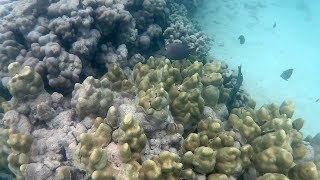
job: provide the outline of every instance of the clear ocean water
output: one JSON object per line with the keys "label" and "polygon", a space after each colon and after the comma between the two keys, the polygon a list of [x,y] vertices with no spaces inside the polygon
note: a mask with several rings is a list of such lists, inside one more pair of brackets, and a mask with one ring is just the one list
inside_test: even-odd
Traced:
{"label": "clear ocean water", "polygon": [[[263,104],[276,103],[279,105],[286,99],[293,100],[296,104],[295,114],[293,119],[301,117],[305,119],[305,124],[303,129],[304,135],[314,135],[320,132],[320,100],[317,101],[320,97],[320,1],[318,0],[211,0],[205,0],[205,5],[197,15],[202,29],[214,40],[211,55],[217,58],[225,61],[235,68],[239,65],[242,65],[244,77],[244,85],[251,95],[257,102],[257,109]],[[292,76],[286,81],[280,77],[281,73],[285,70],[290,68],[294,69]],[[246,42],[241,45],[238,39],[240,35],[244,35]],[[275,23],[276,27],[272,28]]]}

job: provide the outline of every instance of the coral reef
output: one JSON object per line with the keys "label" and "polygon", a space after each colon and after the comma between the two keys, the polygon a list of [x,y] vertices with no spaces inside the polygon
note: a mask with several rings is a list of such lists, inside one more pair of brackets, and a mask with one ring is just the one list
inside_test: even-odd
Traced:
{"label": "coral reef", "polygon": [[[190,18],[202,1],[184,0],[105,0],[24,0],[18,3],[14,1],[6,5],[9,9],[0,13],[0,76],[1,80],[0,93],[0,179],[165,179],[289,179],[298,180],[303,179],[318,180],[320,171],[320,135],[304,138],[301,130],[305,120],[301,118],[293,120],[295,105],[293,101],[286,100],[279,106],[275,104],[266,104],[256,110],[256,103],[241,86],[243,78],[239,67],[238,72],[228,68],[227,63],[208,57],[210,41],[198,28]],[[177,60],[162,57],[166,45],[173,42],[181,42],[189,48],[190,55],[187,59]]]}
{"label": "coral reef", "polygon": [[84,80],[82,84],[76,84],[72,93],[71,106],[75,108],[76,112],[82,117],[89,116],[99,116],[104,118],[106,116],[107,110],[112,105],[113,99],[113,94],[109,88],[108,89],[109,85],[106,80],[102,80],[94,79],[91,75]]}
{"label": "coral reef", "polygon": [[10,63],[8,67],[9,73],[12,77],[9,79],[8,84],[8,89],[11,95],[18,100],[22,100],[38,96],[44,89],[43,81],[42,80],[40,76],[37,72],[33,72],[32,68],[28,66],[24,66],[22,69],[21,65],[17,62],[13,63]]}

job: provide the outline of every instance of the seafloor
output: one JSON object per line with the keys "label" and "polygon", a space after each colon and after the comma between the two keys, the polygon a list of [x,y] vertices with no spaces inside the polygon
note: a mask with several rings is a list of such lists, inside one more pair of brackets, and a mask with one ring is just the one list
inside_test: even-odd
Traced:
{"label": "seafloor", "polygon": [[[201,23],[206,22],[206,16],[199,21],[199,14],[215,16],[203,10],[205,1],[181,0],[32,0],[11,1],[0,1],[0,96],[0,179],[55,180],[88,179],[99,180],[112,179],[127,180],[194,179],[228,180],[226,179],[265,180],[273,179],[282,180],[319,180],[320,165],[320,135],[304,136],[302,130],[305,121],[303,116],[295,117],[295,102],[289,99],[262,104],[251,96],[245,85],[252,80],[245,63],[238,67],[226,63],[229,59],[214,51],[218,40],[211,37],[213,31],[201,31]],[[168,47],[172,48],[170,56],[178,59],[168,59]],[[231,52],[238,48],[227,45]],[[249,38],[246,45],[251,43]]]}

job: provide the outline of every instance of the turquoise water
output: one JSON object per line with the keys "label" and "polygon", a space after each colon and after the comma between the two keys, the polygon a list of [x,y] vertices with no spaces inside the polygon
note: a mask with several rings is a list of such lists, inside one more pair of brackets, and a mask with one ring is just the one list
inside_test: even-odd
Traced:
{"label": "turquoise water", "polygon": [[[305,118],[305,124],[303,129],[304,135],[314,135],[320,131],[320,101],[316,102],[320,95],[320,78],[319,74],[320,60],[320,1],[314,0],[284,0],[280,1],[274,0],[267,0],[263,1],[253,0],[205,0],[205,5],[197,14],[200,24],[205,32],[214,40],[211,55],[217,58],[224,60],[235,69],[241,63],[244,75],[244,85],[251,95],[257,102],[257,109],[263,104],[275,102],[279,105],[286,99],[293,100],[296,104],[296,110],[293,119],[301,117]],[[283,80],[280,75],[285,69],[293,68],[294,72],[288,81]],[[239,35],[244,35],[247,40],[242,46],[238,39]],[[272,28],[275,21],[277,26]]]}

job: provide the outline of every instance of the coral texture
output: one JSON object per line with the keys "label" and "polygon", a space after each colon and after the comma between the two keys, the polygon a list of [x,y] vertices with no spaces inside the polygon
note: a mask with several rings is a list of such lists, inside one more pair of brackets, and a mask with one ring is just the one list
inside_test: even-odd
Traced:
{"label": "coral texture", "polygon": [[[273,104],[266,104],[256,109],[256,103],[239,83],[240,67],[237,71],[229,68],[225,62],[209,57],[210,41],[191,18],[193,13],[199,9],[201,1],[183,0],[26,0],[8,2],[0,13],[0,94],[0,179],[94,179],[261,179],[304,179],[319,180],[320,164],[320,133],[314,137],[304,137],[301,131],[304,123],[304,118],[293,119],[295,105],[293,101],[285,100],[281,105]],[[184,44],[189,54],[187,58],[179,60],[169,59],[163,56],[166,45],[176,42]]]}

